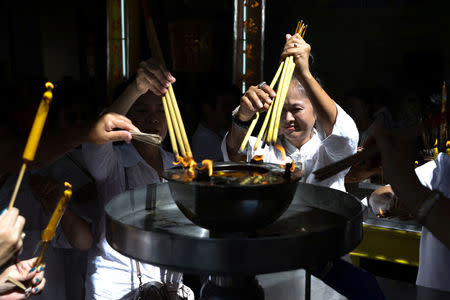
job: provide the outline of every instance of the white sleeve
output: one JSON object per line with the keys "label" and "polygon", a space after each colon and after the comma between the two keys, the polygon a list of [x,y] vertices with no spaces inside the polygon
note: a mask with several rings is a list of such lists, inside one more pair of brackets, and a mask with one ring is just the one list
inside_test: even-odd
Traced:
{"label": "white sleeve", "polygon": [[450,197],[450,156],[443,153],[440,153],[436,159],[425,164],[415,169],[416,174],[422,184],[426,187],[432,190],[436,189],[443,193],[446,197]]}
{"label": "white sleeve", "polygon": [[336,121],[333,127],[332,133],[326,138],[324,132],[319,123],[317,127],[318,127],[319,136],[322,140],[322,144],[321,149],[326,152],[323,155],[328,156],[327,163],[335,162],[355,153],[357,150],[359,135],[356,125],[353,120],[340,106],[336,104],[337,110],[337,114]]}
{"label": "white sleeve", "polygon": [[[248,161],[250,161],[253,157],[255,153],[255,151],[253,150],[255,143],[256,145],[256,137],[252,136],[250,136],[244,152],[245,152]],[[229,133],[229,130],[225,135],[222,141],[221,148],[221,149],[223,156],[223,160],[226,161],[230,161],[227,150],[227,147],[226,140]]]}

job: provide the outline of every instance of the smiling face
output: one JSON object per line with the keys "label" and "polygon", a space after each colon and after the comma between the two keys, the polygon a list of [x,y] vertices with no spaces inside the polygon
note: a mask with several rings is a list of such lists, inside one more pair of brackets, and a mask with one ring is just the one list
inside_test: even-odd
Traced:
{"label": "smiling face", "polygon": [[293,79],[289,87],[282,113],[280,121],[280,126],[279,130],[291,144],[297,147],[300,147],[310,139],[316,119],[316,115],[309,99],[303,89],[301,89],[297,80]]}
{"label": "smiling face", "polygon": [[160,135],[163,140],[167,133],[167,125],[163,106],[162,102],[161,97],[155,95],[150,92],[147,92],[138,99],[130,109],[127,115],[131,120],[136,127],[144,133],[149,133],[156,134]]}

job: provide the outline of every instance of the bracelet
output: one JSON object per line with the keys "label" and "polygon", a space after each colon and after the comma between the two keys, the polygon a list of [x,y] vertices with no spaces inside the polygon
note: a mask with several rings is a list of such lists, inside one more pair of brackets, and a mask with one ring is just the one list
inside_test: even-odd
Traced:
{"label": "bracelet", "polygon": [[432,191],[431,195],[422,203],[416,214],[417,220],[418,218],[419,223],[423,224],[425,220],[426,217],[439,199],[440,199],[442,195],[441,192],[437,191]]}
{"label": "bracelet", "polygon": [[238,116],[237,111],[232,113],[232,123],[233,123],[238,127],[245,130],[248,130],[250,125],[252,121],[252,119],[251,119],[247,121],[241,121]]}

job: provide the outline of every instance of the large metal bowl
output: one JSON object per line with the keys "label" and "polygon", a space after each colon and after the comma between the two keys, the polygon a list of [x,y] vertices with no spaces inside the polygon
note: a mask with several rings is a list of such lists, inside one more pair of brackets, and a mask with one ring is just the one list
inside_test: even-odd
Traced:
{"label": "large metal bowl", "polygon": [[[169,182],[172,197],[179,208],[187,218],[197,225],[216,232],[250,232],[270,224],[280,217],[290,204],[296,191],[297,181],[283,179],[280,183],[268,184],[252,184],[248,185],[232,184],[212,184],[208,182],[185,182],[172,179],[173,175],[184,171],[180,168],[165,170],[163,175]],[[279,165],[224,162],[214,164],[214,171],[255,171],[276,176],[283,176],[284,170]]]}

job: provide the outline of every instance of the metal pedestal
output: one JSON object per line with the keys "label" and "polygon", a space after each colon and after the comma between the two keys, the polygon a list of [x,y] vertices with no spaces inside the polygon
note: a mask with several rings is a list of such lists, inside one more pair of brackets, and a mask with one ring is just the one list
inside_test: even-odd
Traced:
{"label": "metal pedestal", "polygon": [[202,299],[244,299],[239,295],[253,295],[254,299],[263,299],[253,275],[271,273],[310,267],[344,255],[356,247],[362,238],[362,208],[360,202],[352,195],[328,188],[299,183],[294,199],[285,213],[271,225],[254,232],[227,234],[215,234],[192,223],[182,214],[173,201],[167,184],[150,185],[123,193],[113,198],[105,207],[106,217],[106,237],[111,246],[122,254],[144,262],[184,272],[215,276],[212,281],[202,287]]}

